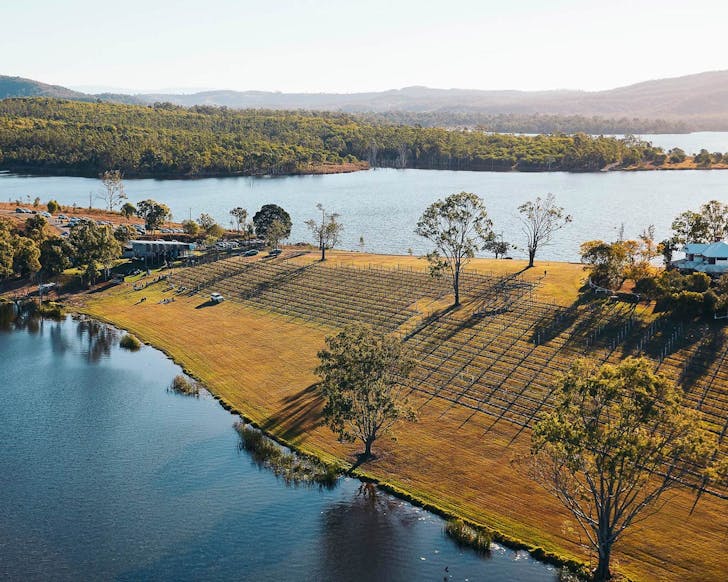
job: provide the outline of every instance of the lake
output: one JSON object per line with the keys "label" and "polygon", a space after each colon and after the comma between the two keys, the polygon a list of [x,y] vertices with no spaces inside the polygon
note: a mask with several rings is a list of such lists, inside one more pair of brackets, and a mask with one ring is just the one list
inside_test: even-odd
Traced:
{"label": "lake", "polygon": [[335,490],[287,486],[267,470],[258,469],[246,452],[239,451],[233,416],[208,395],[197,398],[168,393],[167,388],[180,369],[159,351],[147,346],[134,354],[118,348],[119,332],[95,322],[26,320],[15,322],[7,307],[0,312],[0,443],[0,491],[0,579],[17,580],[229,580],[233,579],[342,581],[387,580],[556,580],[556,569],[533,560],[528,554],[496,546],[487,557],[459,548],[444,535],[442,519],[351,478],[341,479]]}
{"label": "lake", "polygon": [[[417,220],[427,205],[448,194],[465,190],[482,196],[497,232],[520,247],[524,246],[517,214],[518,205],[539,195],[551,192],[575,219],[539,254],[543,259],[577,261],[580,242],[597,238],[614,241],[623,223],[626,237],[635,237],[650,224],[655,224],[658,240],[668,237],[673,218],[683,210],[696,208],[709,199],[728,201],[728,171],[672,171],[573,173],[508,173],[420,170],[376,169],[349,174],[263,178],[239,177],[184,180],[162,180],[148,179],[126,180],[126,190],[131,202],[152,198],[168,204],[178,222],[207,211],[225,226],[231,226],[229,210],[237,205],[247,208],[250,216],[265,203],[276,203],[288,210],[294,223],[290,242],[310,241],[311,237],[304,224],[305,220],[317,217],[316,204],[320,202],[330,211],[339,212],[345,229],[339,248],[365,250],[369,252],[404,254],[410,249],[418,255],[429,251],[428,245],[413,233]],[[64,205],[89,206],[89,194],[94,205],[102,204],[96,197],[101,187],[100,180],[74,177],[36,177],[0,173],[0,200],[56,199]],[[714,145],[725,143],[724,151],[728,151],[728,133],[712,133],[699,138]],[[514,257],[525,257],[525,250],[519,248],[511,253]],[[697,134],[679,135],[682,145]]]}

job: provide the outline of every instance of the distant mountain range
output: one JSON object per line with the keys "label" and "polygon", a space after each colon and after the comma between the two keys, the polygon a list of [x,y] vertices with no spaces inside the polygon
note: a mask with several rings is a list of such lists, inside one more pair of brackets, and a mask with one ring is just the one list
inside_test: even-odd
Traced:
{"label": "distant mountain range", "polygon": [[0,98],[39,96],[88,101],[99,100],[136,104],[168,102],[182,106],[206,105],[244,108],[330,110],[354,113],[390,114],[394,112],[413,114],[448,114],[517,115],[596,116],[606,118],[628,118],[659,119],[682,123],[690,130],[728,130],[728,71],[714,71],[673,78],[649,81],[609,90],[591,92],[567,90],[541,91],[437,89],[425,87],[410,87],[389,91],[345,94],[327,93],[286,93],[259,91],[233,91],[227,90],[207,91],[188,94],[89,94],[18,77],[0,76]]}

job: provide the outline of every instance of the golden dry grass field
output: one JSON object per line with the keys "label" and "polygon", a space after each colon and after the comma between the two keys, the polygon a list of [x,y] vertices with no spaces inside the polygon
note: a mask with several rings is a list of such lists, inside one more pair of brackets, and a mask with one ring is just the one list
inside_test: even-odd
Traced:
{"label": "golden dry grass field", "polygon": [[[446,313],[413,335],[423,318],[447,304],[448,297],[439,286],[429,295],[423,290],[415,307],[402,308],[423,284],[424,261],[414,258],[335,252],[325,266],[315,265],[315,252],[284,261],[235,266],[234,275],[206,286],[201,267],[172,274],[177,290],[164,281],[137,292],[127,283],[100,293],[84,295],[80,310],[128,330],[169,354],[224,402],[291,445],[331,460],[353,461],[358,445],[342,445],[320,422],[321,403],[315,387],[316,354],[325,339],[347,317],[371,318],[377,309],[391,309],[391,314],[375,323],[382,329],[411,333],[410,340],[422,361],[415,372],[410,398],[418,412],[418,423],[399,426],[394,436],[374,443],[377,458],[363,467],[363,472],[427,503],[488,526],[525,543],[568,558],[587,560],[574,525],[559,504],[525,477],[512,461],[528,452],[530,439],[528,424],[548,395],[548,386],[555,373],[573,359],[578,341],[587,341],[602,360],[616,360],[632,349],[627,340],[615,346],[611,337],[629,326],[627,337],[654,334],[653,343],[669,332],[656,325],[644,331],[650,320],[648,313],[627,314],[639,322],[626,324],[624,308],[602,301],[597,308],[559,309],[576,301],[584,277],[581,265],[543,262],[522,274],[517,285],[540,279],[534,298],[526,294],[492,317],[474,313],[501,305],[473,301],[457,311]],[[725,580],[725,556],[728,551],[728,501],[705,494],[692,514],[693,494],[679,491],[661,513],[634,527],[615,550],[615,567],[629,577],[642,580]],[[717,403],[712,422],[718,432],[726,387],[715,379],[713,358],[694,373],[694,393]],[[677,376],[687,352],[699,363],[703,339],[664,357],[660,370]],[[476,260],[471,269],[497,277],[520,271],[525,265],[517,261]],[[212,306],[206,303],[210,291],[222,289],[231,300]],[[381,283],[386,299],[371,298],[370,278]],[[327,303],[334,292],[342,293],[343,312]],[[581,321],[605,330],[603,337],[579,327]],[[200,293],[178,292],[183,283],[200,285]],[[487,279],[472,278],[472,289],[479,289]],[[351,293],[343,290],[344,281],[354,281]],[[557,327],[545,325],[554,312]],[[160,299],[174,297],[176,301],[160,305]],[[483,370],[483,379],[475,379],[476,370]]]}

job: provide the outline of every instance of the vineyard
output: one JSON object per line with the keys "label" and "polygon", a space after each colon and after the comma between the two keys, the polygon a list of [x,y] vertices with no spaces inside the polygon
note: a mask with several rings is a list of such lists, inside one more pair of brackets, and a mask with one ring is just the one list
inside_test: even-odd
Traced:
{"label": "vineyard", "polygon": [[721,327],[710,325],[687,325],[666,317],[653,317],[650,306],[588,294],[567,308],[546,302],[539,293],[539,280],[526,280],[518,274],[496,276],[469,272],[464,275],[461,290],[465,305],[459,310],[442,309],[451,291],[447,279],[432,279],[426,271],[375,267],[359,267],[305,262],[293,256],[270,260],[235,257],[177,270],[169,277],[178,294],[221,292],[227,299],[284,316],[336,328],[355,321],[369,324],[383,332],[400,334],[419,362],[406,386],[426,399],[436,398],[490,418],[490,427],[504,421],[523,429],[531,426],[543,410],[548,410],[555,379],[580,355],[614,363],[629,355],[642,355],[653,359],[656,369],[682,385],[688,404],[701,410],[711,430],[720,437],[722,455],[728,454],[728,342]]}

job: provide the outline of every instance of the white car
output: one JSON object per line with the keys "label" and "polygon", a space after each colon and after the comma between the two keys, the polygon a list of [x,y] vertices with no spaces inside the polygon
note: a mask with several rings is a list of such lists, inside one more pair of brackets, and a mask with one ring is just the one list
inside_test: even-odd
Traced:
{"label": "white car", "polygon": [[210,297],[210,301],[215,304],[222,302],[225,298],[219,293],[216,292],[212,293]]}

